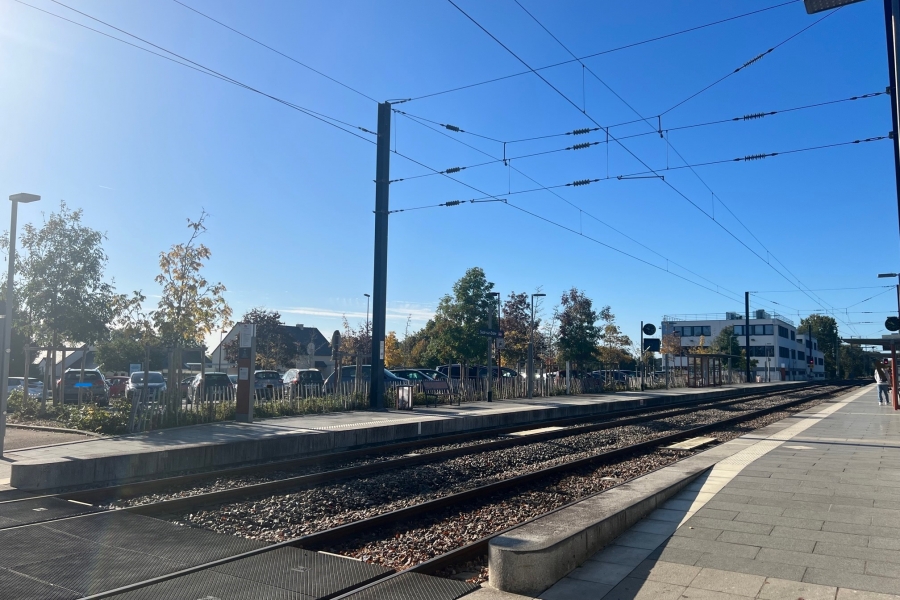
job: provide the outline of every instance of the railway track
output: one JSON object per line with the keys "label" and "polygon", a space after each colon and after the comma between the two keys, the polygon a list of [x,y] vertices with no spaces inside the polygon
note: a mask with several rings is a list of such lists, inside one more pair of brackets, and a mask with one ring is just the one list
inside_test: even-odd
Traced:
{"label": "railway track", "polygon": [[[201,571],[219,564],[287,547],[313,550],[346,551],[361,540],[397,536],[395,531],[440,524],[441,513],[449,511],[461,512],[514,495],[557,485],[561,477],[603,465],[630,460],[639,460],[662,446],[704,433],[719,430],[836,395],[846,390],[848,386],[832,386],[810,393],[792,392],[787,400],[717,420],[574,460],[539,469],[366,518],[273,544],[255,551],[190,568],[180,572],[95,595],[89,598],[105,598],[129,589],[134,589],[178,576]],[[469,453],[495,450],[589,432],[615,428],[696,411],[698,406],[674,409],[667,407],[649,415],[624,417],[620,412],[613,421],[572,426],[563,430],[546,431],[516,439],[496,439],[472,446],[439,450],[425,455],[411,456],[261,484],[235,489],[177,499],[151,505],[130,507],[126,511],[147,515],[167,514],[247,496],[263,494],[290,488],[319,485],[323,482],[358,477],[366,474],[408,467]],[[404,573],[433,573],[485,554],[489,540],[508,528],[503,528],[409,566],[406,570],[388,575],[386,579],[400,577]],[[759,398],[744,397],[715,403],[715,408],[751,402]],[[361,590],[357,589],[338,597],[349,597]],[[610,482],[609,488],[623,482]],[[556,511],[567,504],[550,508]]]}
{"label": "railway track", "polygon": [[[246,496],[278,493],[285,490],[307,488],[350,478],[366,476],[385,471],[446,460],[457,456],[500,449],[647,422],[657,419],[690,414],[701,408],[732,406],[771,397],[770,392],[731,398],[679,403],[650,409],[642,408],[611,412],[588,419],[581,417],[554,420],[362,448],[341,452],[205,473],[198,473],[144,482],[57,494],[53,497],[96,505],[108,505],[150,515],[173,513],[195,507],[226,502]],[[225,488],[209,492],[192,493],[192,485],[204,490],[204,484],[216,480],[226,480]],[[153,504],[142,509],[132,506],[142,496]],[[248,484],[239,481],[243,476],[264,481]],[[790,392],[802,394],[818,388],[813,386]],[[160,495],[182,496],[163,500]],[[338,468],[326,469],[331,464]],[[528,436],[517,437],[522,432]]]}

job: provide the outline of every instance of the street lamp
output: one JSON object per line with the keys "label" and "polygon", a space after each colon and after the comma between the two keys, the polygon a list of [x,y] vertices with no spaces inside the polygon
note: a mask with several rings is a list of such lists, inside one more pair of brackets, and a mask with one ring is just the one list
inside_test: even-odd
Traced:
{"label": "street lamp", "polygon": [[530,337],[528,348],[528,355],[527,378],[528,382],[527,387],[527,396],[529,399],[533,397],[534,371],[534,297],[544,297],[547,295],[543,293],[531,294],[531,314]]}
{"label": "street lamp", "polygon": [[[8,397],[8,386],[12,317],[12,309],[14,301],[13,293],[15,258],[15,250],[17,215],[17,208],[19,203],[29,203],[41,200],[39,195],[20,193],[8,196],[12,204],[11,211],[11,221],[9,237],[9,254],[5,312],[3,328],[2,363],[2,372],[0,372],[0,457],[2,457],[5,438],[7,405]],[[23,393],[27,394],[27,380],[23,386]]]}

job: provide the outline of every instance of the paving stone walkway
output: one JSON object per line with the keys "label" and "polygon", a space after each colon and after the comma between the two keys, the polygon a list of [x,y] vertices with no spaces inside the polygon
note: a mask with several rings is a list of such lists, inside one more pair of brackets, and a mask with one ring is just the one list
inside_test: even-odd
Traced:
{"label": "paving stone walkway", "polygon": [[775,600],[863,599],[868,600],[900,600],[900,414],[878,404],[874,385],[746,436],[760,441],[723,462],[541,595],[541,600],[576,600],[668,599],[717,600],[756,598]]}

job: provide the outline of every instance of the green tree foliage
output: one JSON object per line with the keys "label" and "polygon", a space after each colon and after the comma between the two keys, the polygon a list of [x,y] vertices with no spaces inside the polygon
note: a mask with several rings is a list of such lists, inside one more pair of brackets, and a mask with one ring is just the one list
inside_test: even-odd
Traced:
{"label": "green tree foliage", "polygon": [[[731,355],[731,365],[733,369],[740,370],[745,368],[746,363],[745,350],[741,345],[738,337],[734,335],[734,326],[727,326],[721,330],[717,337],[711,342],[710,347],[714,353],[725,354]],[[772,346],[770,352],[774,353],[774,346]],[[772,363],[774,366],[774,358]]]}
{"label": "green tree foliage", "polygon": [[[117,329],[110,332],[108,338],[97,345],[96,360],[104,372],[128,372],[130,365],[143,363],[145,356],[145,341],[133,331],[122,329]],[[166,350],[157,345],[150,345],[150,370],[162,370],[166,364]]]}
{"label": "green tree foliage", "polygon": [[[531,335],[531,309],[530,298],[528,294],[511,292],[503,305],[500,326],[504,333],[504,348],[501,352],[501,356],[505,365],[515,368],[527,359],[527,350]],[[537,332],[541,324],[540,318],[535,316],[534,331]],[[536,344],[539,337],[535,332]]]}
{"label": "green tree foliage", "polygon": [[597,324],[600,316],[593,308],[591,299],[586,296],[583,291],[574,287],[562,295],[560,307],[558,314],[559,326],[557,344],[560,361],[571,361],[582,370],[596,362],[599,358],[597,346],[600,339],[601,331]]}
{"label": "green tree foliage", "polygon": [[487,326],[489,313],[494,310],[494,300],[490,295],[494,285],[487,281],[484,271],[477,266],[469,269],[453,286],[452,294],[445,295],[440,301],[434,317],[426,325],[424,335],[429,340],[425,358],[426,364],[433,365],[452,362],[479,363],[486,361],[488,338],[479,335],[479,329]]}
{"label": "green tree foliage", "polygon": [[818,349],[824,353],[825,371],[827,377],[835,377],[835,344],[837,343],[838,331],[837,322],[833,317],[816,314],[812,314],[802,320],[797,328],[798,333],[806,335],[811,326],[812,337],[817,339]]}
{"label": "green tree foliage", "polygon": [[600,345],[597,350],[601,363],[605,366],[614,366],[618,368],[629,368],[636,364],[634,357],[630,354],[629,349],[633,344],[629,336],[625,335],[616,323],[616,317],[612,312],[610,306],[605,306],[600,311],[599,316],[602,323],[600,330]]}
{"label": "green tree foliage", "polygon": [[842,378],[849,379],[858,378],[862,377],[871,379],[873,375],[875,362],[882,358],[878,353],[868,352],[855,345],[841,345],[840,350],[841,372]]}
{"label": "green tree foliage", "polygon": [[[256,325],[256,368],[263,369],[276,369],[289,364],[293,364],[298,356],[298,349],[295,345],[293,339],[284,329],[284,325],[279,312],[258,307],[246,312],[240,319],[240,323],[252,323]],[[237,345],[236,343],[226,349],[226,355],[229,361],[237,362]],[[305,355],[307,348],[300,348],[299,352]]]}
{"label": "green tree foliage", "polygon": [[[104,234],[82,224],[82,210],[71,210],[65,202],[61,202],[58,210],[45,217],[42,225],[25,224],[18,241],[15,284],[21,335],[45,344],[60,339],[76,344],[93,343],[105,337],[108,323],[113,319],[117,300],[112,284],[103,279],[108,258],[103,249]],[[0,246],[9,249],[8,233],[0,242]]]}
{"label": "green tree foliage", "polygon": [[159,264],[161,272],[155,279],[162,287],[162,293],[157,309],[151,313],[152,320],[163,343],[179,347],[199,346],[209,333],[229,325],[232,312],[223,295],[227,288],[221,283],[211,283],[202,274],[205,263],[211,258],[211,250],[197,240],[206,230],[204,223],[208,215],[204,210],[197,221],[187,220],[191,234],[187,242],[173,245],[169,250],[160,254]]}

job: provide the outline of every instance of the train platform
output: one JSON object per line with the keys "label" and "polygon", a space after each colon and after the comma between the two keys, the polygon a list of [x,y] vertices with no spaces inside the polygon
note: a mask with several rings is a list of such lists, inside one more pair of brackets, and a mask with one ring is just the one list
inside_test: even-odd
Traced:
{"label": "train platform", "polygon": [[[579,551],[564,547],[565,539],[575,539],[578,523],[586,533],[604,509],[623,524],[636,503],[612,509],[597,502],[609,491],[545,517],[491,542],[491,581],[508,591],[486,588],[467,596],[473,600],[563,600],[682,599],[737,600],[751,598],[775,600],[900,600],[900,413],[878,404],[875,386],[867,386],[633,481],[632,496],[640,489],[643,498],[659,497],[658,503],[604,542],[579,537],[581,549],[593,543],[597,550],[570,566],[566,575],[556,582],[522,581],[555,561],[561,564]],[[518,575],[506,565],[509,576],[503,586],[503,552],[519,563],[530,560],[538,567]],[[542,587],[532,594],[511,588],[528,585]],[[607,529],[615,519],[606,519]]]}
{"label": "train platform", "polygon": [[251,423],[223,422],[161,430],[145,433],[79,441],[60,445],[9,451],[0,463],[0,488],[40,491],[71,489],[152,479],[183,473],[227,468],[233,466],[313,455],[393,442],[406,441],[441,435],[543,422],[555,419],[598,416],[604,413],[697,400],[726,398],[769,390],[791,389],[808,384],[803,381],[732,385],[700,389],[679,389],[538,398],[466,403],[460,406],[416,407],[414,411],[359,411],[269,419]]}

